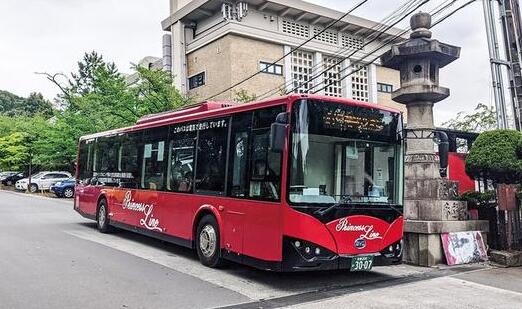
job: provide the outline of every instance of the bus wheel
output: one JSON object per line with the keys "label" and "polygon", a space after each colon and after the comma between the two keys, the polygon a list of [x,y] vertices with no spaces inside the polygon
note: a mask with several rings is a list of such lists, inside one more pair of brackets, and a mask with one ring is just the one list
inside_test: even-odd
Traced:
{"label": "bus wheel", "polygon": [[97,227],[100,232],[104,233],[108,233],[110,228],[108,223],[107,212],[107,203],[106,199],[101,199],[98,205],[97,216]]}
{"label": "bus wheel", "polygon": [[220,241],[219,228],[216,220],[214,216],[210,215],[205,215],[198,223],[197,233],[195,241],[196,241],[196,248],[199,259],[202,264],[209,267],[218,267],[222,265],[222,260],[220,254]]}

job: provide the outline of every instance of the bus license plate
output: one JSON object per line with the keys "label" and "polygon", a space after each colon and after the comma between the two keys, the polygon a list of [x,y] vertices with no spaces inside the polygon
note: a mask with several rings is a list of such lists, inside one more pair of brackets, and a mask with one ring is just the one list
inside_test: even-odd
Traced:
{"label": "bus license plate", "polygon": [[357,256],[352,258],[350,271],[370,271],[373,265],[373,256]]}

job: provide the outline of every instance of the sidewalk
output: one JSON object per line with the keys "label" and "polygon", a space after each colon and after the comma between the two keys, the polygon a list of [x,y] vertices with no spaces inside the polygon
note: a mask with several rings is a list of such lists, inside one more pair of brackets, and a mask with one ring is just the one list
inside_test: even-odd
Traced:
{"label": "sidewalk", "polygon": [[504,308],[508,309],[522,308],[522,268],[490,268],[443,277],[435,278],[417,282],[358,292],[314,302],[297,305],[290,308],[404,308],[488,308]]}

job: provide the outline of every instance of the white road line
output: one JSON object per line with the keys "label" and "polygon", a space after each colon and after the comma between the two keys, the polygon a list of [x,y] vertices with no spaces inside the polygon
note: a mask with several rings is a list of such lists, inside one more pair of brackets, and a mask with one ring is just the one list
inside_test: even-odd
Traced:
{"label": "white road line", "polygon": [[223,270],[207,268],[199,263],[199,261],[190,259],[161,249],[124,238],[109,234],[101,234],[91,230],[84,231],[76,230],[71,231],[66,231],[66,233],[79,238],[90,241],[121,251],[153,262],[183,273],[242,294],[251,299],[256,300],[284,296],[292,294],[287,291],[277,289],[268,285],[241,278],[236,275],[230,274]]}

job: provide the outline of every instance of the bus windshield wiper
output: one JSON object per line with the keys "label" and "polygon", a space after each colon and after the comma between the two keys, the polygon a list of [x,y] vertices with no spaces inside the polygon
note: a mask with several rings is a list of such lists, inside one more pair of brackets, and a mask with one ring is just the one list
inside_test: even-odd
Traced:
{"label": "bus windshield wiper", "polygon": [[351,202],[351,199],[349,195],[342,195],[340,198],[339,202],[335,203],[328,207],[323,209],[316,210],[314,213],[315,214],[321,216],[319,217],[323,217],[327,214],[331,212],[331,211],[345,203],[350,202]]}

